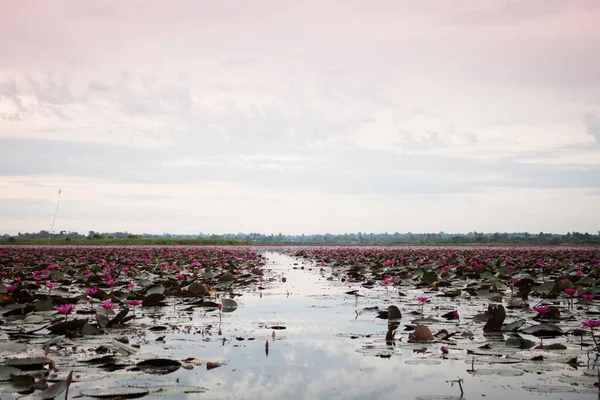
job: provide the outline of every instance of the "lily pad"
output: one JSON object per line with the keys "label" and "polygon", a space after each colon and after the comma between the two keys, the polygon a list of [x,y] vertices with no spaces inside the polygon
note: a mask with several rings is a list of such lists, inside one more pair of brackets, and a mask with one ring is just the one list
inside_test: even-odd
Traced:
{"label": "lily pad", "polygon": [[523,333],[530,334],[536,336],[559,336],[564,333],[560,327],[556,325],[548,323],[543,323],[541,324],[535,325],[522,330]]}
{"label": "lily pad", "polygon": [[161,285],[160,285],[149,288],[146,292],[146,294],[147,296],[155,294],[164,294],[165,290],[165,287]]}
{"label": "lily pad", "polygon": [[144,306],[154,306],[158,305],[166,299],[165,295],[161,293],[155,293],[147,296],[143,299],[142,304]]}
{"label": "lily pad", "polygon": [[17,368],[21,370],[37,370],[42,369],[44,365],[50,361],[50,360],[43,357],[27,357],[23,358],[9,358],[4,361],[5,365]]}
{"label": "lily pad", "polygon": [[165,359],[150,359],[137,363],[136,367],[140,370],[150,374],[155,374],[162,375],[171,373],[177,370],[181,367],[181,363],[175,360]]}
{"label": "lily pad", "polygon": [[96,398],[120,398],[118,397],[127,398],[137,398],[142,397],[150,393],[147,388],[135,387],[113,387],[111,388],[81,389],[80,393],[81,395]]}
{"label": "lily pad", "polygon": [[223,299],[222,302],[223,307],[222,311],[225,312],[232,312],[236,310],[238,305],[234,300],[230,299]]}
{"label": "lily pad", "polygon": [[207,290],[205,285],[199,282],[195,281],[188,286],[187,290],[193,294],[197,296],[203,295],[209,292]]}
{"label": "lily pad", "polygon": [[12,375],[15,375],[21,373],[21,370],[15,367],[9,366],[0,366],[0,381],[8,381],[12,379]]}

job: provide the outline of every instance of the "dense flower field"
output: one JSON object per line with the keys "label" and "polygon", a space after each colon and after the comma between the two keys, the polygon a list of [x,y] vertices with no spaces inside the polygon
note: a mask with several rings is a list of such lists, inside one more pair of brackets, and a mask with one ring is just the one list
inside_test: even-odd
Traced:
{"label": "dense flower field", "polygon": [[600,291],[600,247],[580,248],[539,248],[524,247],[508,248],[486,247],[459,248],[453,247],[310,247],[287,250],[291,255],[308,259],[316,260],[319,264],[345,268],[345,272],[350,280],[388,285],[411,284],[419,285],[423,284],[443,287],[457,279],[486,279],[511,288],[524,286],[535,287],[536,280],[551,281],[556,285],[544,285],[544,295],[555,296],[566,294],[565,290],[576,288],[578,294],[587,292],[594,293]]}

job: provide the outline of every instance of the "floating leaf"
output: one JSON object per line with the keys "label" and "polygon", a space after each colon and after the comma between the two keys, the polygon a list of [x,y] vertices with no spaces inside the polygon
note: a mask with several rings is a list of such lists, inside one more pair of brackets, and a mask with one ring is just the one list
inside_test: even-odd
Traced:
{"label": "floating leaf", "polygon": [[35,310],[38,311],[53,311],[54,307],[51,301],[47,299],[40,299],[34,302]]}
{"label": "floating leaf", "polygon": [[511,323],[502,325],[501,330],[505,332],[514,331],[518,330],[520,328],[525,324],[526,320],[525,319],[521,319]]}
{"label": "floating leaf", "polygon": [[176,360],[162,359],[150,359],[137,363],[136,366],[139,370],[152,374],[157,374],[162,375],[171,373],[175,371],[180,368],[182,364]]}
{"label": "floating leaf", "polygon": [[66,380],[61,380],[51,385],[46,389],[40,393],[40,399],[46,400],[53,399],[59,395],[68,388],[68,384]]}
{"label": "floating leaf", "polygon": [[430,285],[437,281],[438,281],[438,276],[435,272],[431,271],[424,273],[421,279],[423,283]]}
{"label": "floating leaf", "polygon": [[8,381],[12,379],[12,375],[16,375],[22,372],[21,371],[21,370],[15,367],[9,366],[0,366],[0,381]]}
{"label": "floating leaf", "polygon": [[65,321],[50,326],[47,328],[51,333],[56,334],[65,334],[79,331],[87,321],[87,319],[74,319],[63,322]]}
{"label": "floating leaf", "polygon": [[225,282],[233,281],[235,278],[235,277],[232,273],[228,272],[226,272],[220,276],[220,281]]}
{"label": "floating leaf", "polygon": [[81,395],[96,398],[137,398],[145,396],[150,393],[147,388],[133,387],[113,387],[111,388],[81,389],[80,393]]}
{"label": "floating leaf", "polygon": [[398,307],[393,305],[392,305],[388,307],[388,319],[395,320],[400,320],[402,316],[400,311]]}
{"label": "floating leaf", "polygon": [[7,342],[9,341],[3,342],[0,342],[0,351],[5,352],[19,352],[26,351],[27,349],[27,345],[22,343],[13,342],[13,341]]}
{"label": "floating leaf", "polygon": [[195,281],[188,286],[187,290],[191,292],[193,294],[197,296],[203,295],[209,292],[207,290],[205,285],[197,281]]}
{"label": "floating leaf", "polygon": [[154,294],[164,294],[165,290],[165,287],[161,285],[160,285],[149,288],[146,292],[147,297],[148,296]]}
{"label": "floating leaf", "polygon": [[474,370],[468,370],[469,374],[474,375],[482,376],[483,375],[495,375],[507,377],[514,377],[524,375],[523,371],[507,369],[478,369]]}
{"label": "floating leaf", "polygon": [[417,325],[414,331],[409,334],[409,341],[414,342],[426,342],[434,340],[434,338],[431,332],[427,326],[423,325]]}
{"label": "floating leaf", "polygon": [[24,324],[37,324],[42,322],[46,319],[43,316],[35,314],[31,314],[33,315],[28,315],[23,321]]}
{"label": "floating leaf", "polygon": [[136,353],[139,350],[134,347],[120,342],[116,340],[113,340],[110,344],[111,346],[121,353],[125,355],[128,355]]}
{"label": "floating leaf", "polygon": [[523,333],[530,334],[536,336],[558,336],[564,333],[561,328],[556,325],[547,323],[543,323],[541,324],[535,325],[522,330]]}
{"label": "floating leaf", "polygon": [[49,360],[44,357],[26,357],[24,358],[9,358],[4,361],[5,365],[15,367],[21,370],[38,370],[43,368],[43,367]]}
{"label": "floating leaf", "polygon": [[543,393],[566,393],[573,392],[576,390],[573,388],[568,386],[548,385],[527,385],[522,387],[524,390],[532,392]]}
{"label": "floating leaf", "polygon": [[102,333],[96,328],[88,323],[87,323],[85,324],[84,324],[81,330],[82,334],[85,335],[98,335]]}
{"label": "floating leaf", "polygon": [[506,315],[505,308],[501,305],[489,304],[487,313],[489,318],[486,324],[483,329],[484,332],[495,332],[500,331]]}
{"label": "floating leaf", "polygon": [[154,306],[158,305],[166,299],[166,295],[159,293],[155,293],[149,295],[143,299],[142,304],[144,306]]}
{"label": "floating leaf", "polygon": [[225,312],[232,312],[236,310],[238,305],[234,300],[230,299],[223,299],[222,302],[223,307],[222,311]]}

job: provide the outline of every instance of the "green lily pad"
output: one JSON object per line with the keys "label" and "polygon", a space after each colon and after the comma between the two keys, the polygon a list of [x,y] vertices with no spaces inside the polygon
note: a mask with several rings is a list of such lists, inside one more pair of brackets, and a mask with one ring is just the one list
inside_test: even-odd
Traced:
{"label": "green lily pad", "polygon": [[148,394],[149,390],[145,388],[131,387],[114,387],[110,388],[83,389],[79,393],[85,396],[96,398],[112,398],[116,397],[131,398],[135,398],[142,397]]}

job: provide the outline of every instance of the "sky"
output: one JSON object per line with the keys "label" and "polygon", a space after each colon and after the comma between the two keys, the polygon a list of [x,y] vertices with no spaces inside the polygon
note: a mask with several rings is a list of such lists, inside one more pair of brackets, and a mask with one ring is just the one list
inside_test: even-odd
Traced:
{"label": "sky", "polygon": [[285,1],[265,0],[21,1],[0,0],[0,234],[50,230],[62,187],[54,230],[146,233],[222,233],[465,232],[598,232],[600,228],[600,51],[600,0],[381,0],[363,1],[321,0]]}

